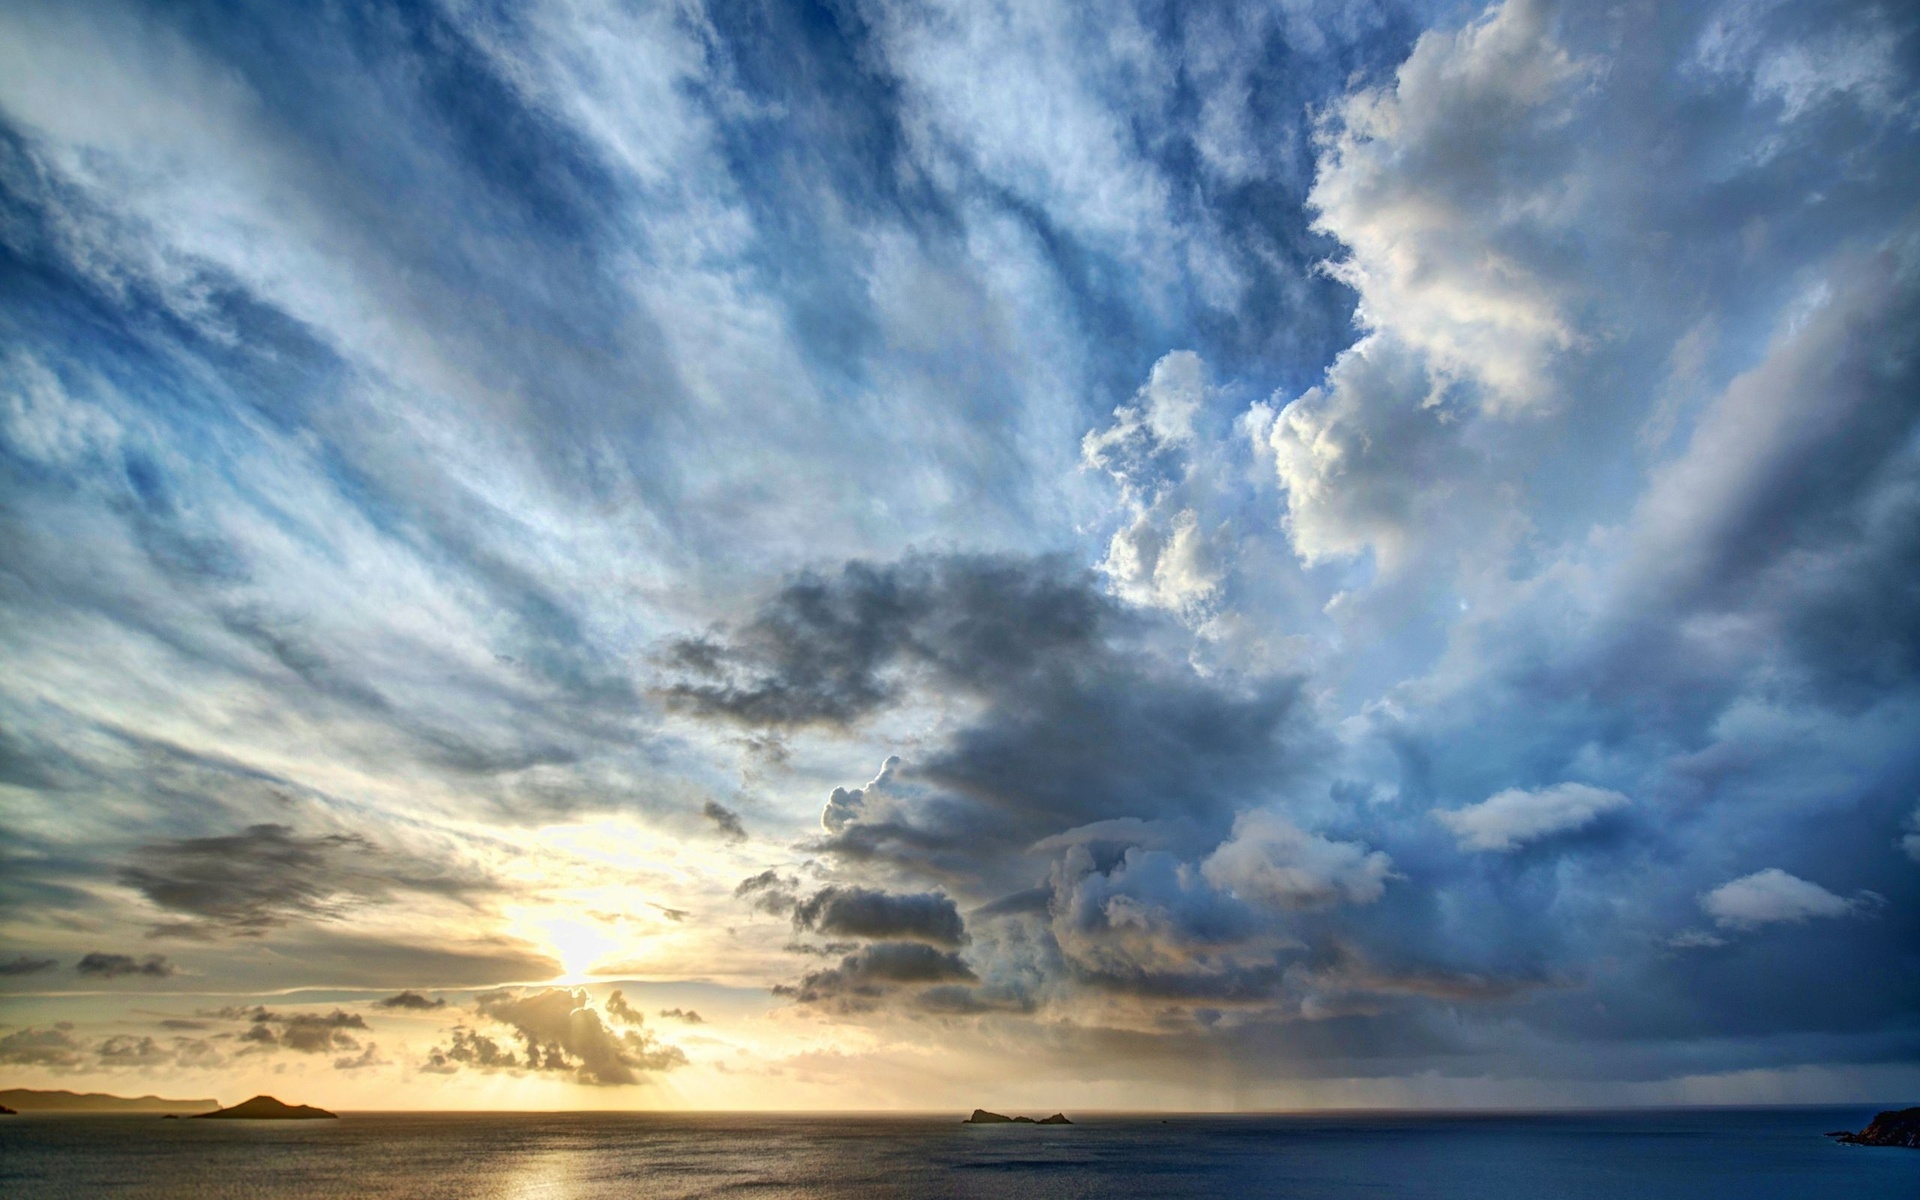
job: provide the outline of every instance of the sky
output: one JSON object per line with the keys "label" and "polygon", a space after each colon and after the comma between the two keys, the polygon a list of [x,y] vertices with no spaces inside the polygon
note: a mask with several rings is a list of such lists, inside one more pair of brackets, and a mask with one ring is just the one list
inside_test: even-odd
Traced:
{"label": "sky", "polygon": [[1920,9],[1851,0],[1058,3],[923,0],[286,4],[15,0],[0,23],[0,1084],[237,1100],[258,1092],[337,1108],[1166,1109],[1893,1101],[1920,1087]]}

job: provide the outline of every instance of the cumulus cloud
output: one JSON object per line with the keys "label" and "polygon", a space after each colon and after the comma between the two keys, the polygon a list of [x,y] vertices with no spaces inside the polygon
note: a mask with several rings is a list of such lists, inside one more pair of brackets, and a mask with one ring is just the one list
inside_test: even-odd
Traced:
{"label": "cumulus cloud", "polygon": [[375,1002],[375,1007],[388,1010],[429,1011],[445,1007],[447,1002],[441,998],[429,998],[415,991],[406,990]]}
{"label": "cumulus cloud", "polygon": [[[435,1073],[451,1073],[465,1067],[487,1071],[548,1072],[567,1075],[579,1083],[597,1086],[627,1086],[640,1084],[647,1076],[686,1064],[686,1056],[679,1048],[658,1042],[643,1030],[632,1028],[617,1032],[609,1027],[583,990],[554,988],[529,991],[511,989],[484,993],[477,998],[477,1015],[506,1029],[519,1044],[519,1051],[467,1026],[454,1029],[447,1045],[433,1049],[422,1069]],[[627,1007],[627,1016],[638,1017]]]}
{"label": "cumulus cloud", "polygon": [[1565,128],[1595,69],[1553,41],[1550,4],[1516,0],[1494,6],[1459,30],[1425,32],[1389,84],[1346,98],[1325,146],[1309,201],[1321,213],[1316,227],[1338,238],[1347,252],[1333,269],[1359,293],[1357,319],[1420,352],[1440,379],[1463,378],[1478,384],[1488,408],[1524,407],[1543,402],[1551,358],[1577,343],[1564,283],[1541,271],[1540,238],[1564,220],[1568,204],[1553,168],[1569,154]]}
{"label": "cumulus cloud", "polygon": [[1506,789],[1479,803],[1458,810],[1438,811],[1434,815],[1454,833],[1463,849],[1506,852],[1538,840],[1586,828],[1605,815],[1629,807],[1631,799],[1617,792],[1577,783],[1563,783],[1539,790]]}
{"label": "cumulus cloud", "polygon": [[658,1015],[663,1019],[679,1021],[688,1024],[702,1024],[706,1022],[699,1012],[695,1010],[676,1007],[660,1010]]}
{"label": "cumulus cloud", "polygon": [[1368,904],[1379,899],[1392,872],[1391,859],[1383,852],[1370,850],[1362,843],[1335,841],[1304,832],[1287,819],[1271,812],[1251,811],[1236,819],[1232,836],[1202,862],[1201,873],[1208,882],[1251,903],[1269,905],[1283,909],[1309,909],[1341,903]]}
{"label": "cumulus cloud", "polygon": [[138,959],[128,955],[100,952],[89,952],[75,963],[75,971],[83,975],[109,979],[133,976],[164,978],[174,974],[175,969],[166,956],[154,954]]}
{"label": "cumulus cloud", "polygon": [[1107,474],[1118,487],[1122,523],[1112,536],[1099,567],[1118,595],[1132,602],[1195,615],[1219,589],[1223,575],[1222,552],[1202,529],[1195,484],[1195,425],[1205,387],[1203,362],[1191,351],[1177,351],[1162,357],[1132,403],[1116,409],[1108,426],[1088,432],[1082,442],[1083,465]]}
{"label": "cumulus cloud", "polygon": [[1834,918],[1854,915],[1873,902],[1869,897],[1843,898],[1818,885],[1773,867],[1727,882],[1700,897],[1701,907],[1723,927],[1741,929],[1779,923],[1799,924],[1815,918]]}
{"label": "cumulus cloud", "polygon": [[835,787],[829,796],[820,816],[821,827],[832,835],[843,832],[850,823],[861,818],[864,814],[870,798],[877,802],[885,795],[888,786],[901,764],[900,756],[890,755],[883,763],[877,775],[865,787],[857,788]]}

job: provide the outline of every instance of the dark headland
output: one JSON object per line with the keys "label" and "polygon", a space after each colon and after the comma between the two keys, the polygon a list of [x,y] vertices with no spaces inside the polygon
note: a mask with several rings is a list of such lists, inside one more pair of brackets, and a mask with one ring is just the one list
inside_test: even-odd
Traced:
{"label": "dark headland", "polygon": [[195,1114],[194,1119],[334,1119],[337,1115],[319,1108],[305,1105],[290,1106],[270,1096],[260,1095],[234,1106],[211,1112]]}
{"label": "dark headland", "polygon": [[1879,1113],[1864,1129],[1857,1133],[1843,1131],[1827,1134],[1838,1142],[1851,1145],[1878,1146],[1893,1146],[1920,1149],[1920,1106],[1900,1110],[1890,1110]]}
{"label": "dark headland", "polygon": [[962,1124],[1024,1124],[1047,1125],[1065,1125],[1073,1123],[1062,1114],[1058,1113],[1037,1121],[1032,1118],[1023,1116],[1011,1117],[977,1108]]}
{"label": "dark headland", "polygon": [[30,1089],[0,1089],[0,1105],[24,1113],[47,1112],[146,1113],[193,1113],[210,1111],[219,1107],[216,1099],[171,1099],[150,1095],[130,1098],[103,1093],[76,1093],[69,1091],[46,1091]]}

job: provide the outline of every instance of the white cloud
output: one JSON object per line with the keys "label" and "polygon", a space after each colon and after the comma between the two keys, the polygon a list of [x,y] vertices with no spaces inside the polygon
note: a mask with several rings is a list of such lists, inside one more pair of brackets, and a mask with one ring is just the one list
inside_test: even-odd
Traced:
{"label": "white cloud", "polygon": [[1425,354],[1437,375],[1480,383],[1488,409],[1522,408],[1543,402],[1550,359],[1577,344],[1565,288],[1540,268],[1540,235],[1568,223],[1578,198],[1554,166],[1567,152],[1565,129],[1591,72],[1550,39],[1544,4],[1512,0],[1458,31],[1425,33],[1390,85],[1356,93],[1341,106],[1308,202],[1320,211],[1317,228],[1340,239],[1349,253],[1334,269],[1360,293],[1359,321],[1371,329],[1388,329]]}
{"label": "white cloud", "polygon": [[1217,848],[1201,865],[1201,874],[1210,883],[1247,902],[1285,909],[1311,909],[1342,903],[1369,904],[1379,899],[1392,872],[1391,859],[1383,852],[1370,850],[1363,843],[1335,841],[1302,830],[1281,816],[1259,810],[1242,813],[1236,820],[1232,837]]}
{"label": "white cloud", "polygon": [[1835,918],[1851,915],[1859,909],[1861,901],[1847,899],[1777,868],[1768,868],[1724,884],[1701,897],[1701,907],[1722,927],[1749,928],[1772,923],[1802,923],[1813,918]]}
{"label": "white cloud", "polygon": [[1194,429],[1206,389],[1204,362],[1191,351],[1174,351],[1161,358],[1131,404],[1118,407],[1106,428],[1087,432],[1082,442],[1083,465],[1107,473],[1120,488],[1120,508],[1126,520],[1113,534],[1099,569],[1109,578],[1114,592],[1130,602],[1195,615],[1217,594],[1225,573],[1221,555],[1195,507],[1196,490],[1204,491]]}
{"label": "white cloud", "polygon": [[1584,828],[1603,815],[1630,805],[1630,799],[1618,792],[1570,782],[1538,790],[1506,789],[1477,804],[1456,810],[1435,812],[1436,817],[1456,834],[1462,849],[1508,852],[1539,839]]}
{"label": "white cloud", "polygon": [[876,775],[864,788],[835,787],[820,815],[820,826],[829,833],[840,833],[849,825],[867,816],[869,807],[878,804],[887,796],[901,763],[899,755],[889,755]]}

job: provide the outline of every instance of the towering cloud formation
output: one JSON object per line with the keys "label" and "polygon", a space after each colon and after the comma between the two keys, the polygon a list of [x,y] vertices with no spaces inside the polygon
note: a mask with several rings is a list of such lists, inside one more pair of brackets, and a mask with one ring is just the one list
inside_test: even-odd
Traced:
{"label": "towering cloud formation", "polygon": [[[10,1064],[46,1074],[333,1066],[364,1104],[403,1086],[452,1104],[475,1071],[533,1108],[666,1072],[703,1103],[859,1104],[1003,1065],[1174,1104],[1499,1100],[1865,1095],[1914,1087],[1920,858],[1920,242],[1919,11],[1878,0],[1596,5],[1559,2],[999,6],[857,0],[820,22],[793,5],[392,5],[351,21],[324,7],[23,0],[0,7],[0,884]],[[187,987],[236,996],[229,1016],[131,1007],[179,1001]],[[703,1023],[675,1050],[641,1016],[697,1008]],[[297,1010],[274,998],[308,986],[366,999]]]}

